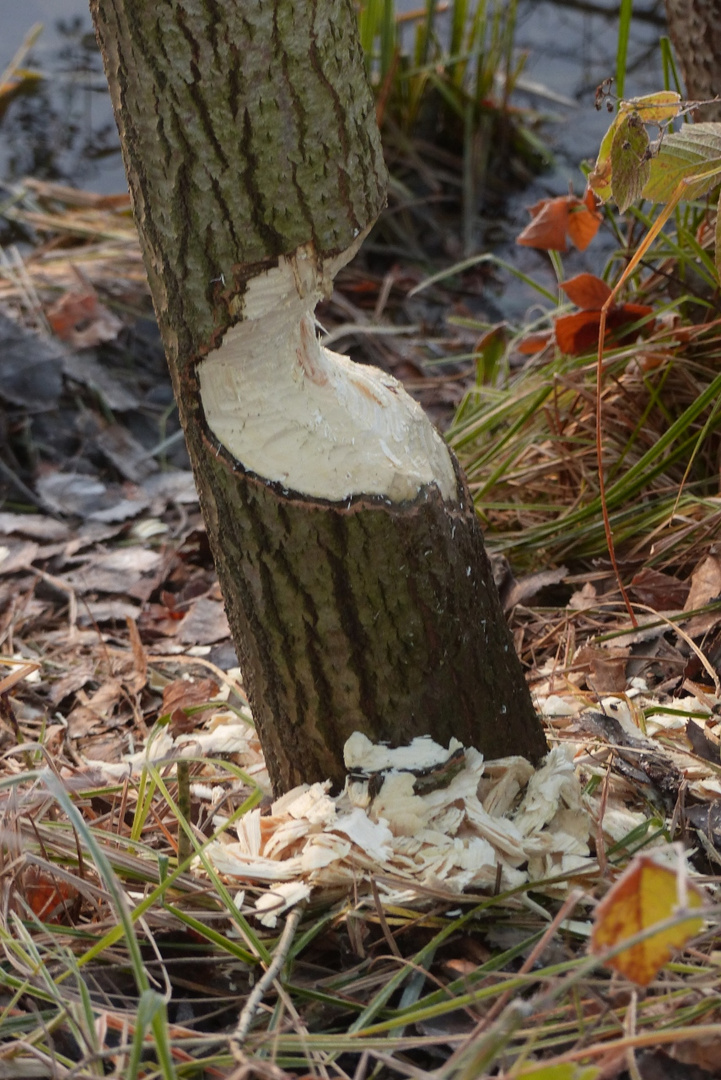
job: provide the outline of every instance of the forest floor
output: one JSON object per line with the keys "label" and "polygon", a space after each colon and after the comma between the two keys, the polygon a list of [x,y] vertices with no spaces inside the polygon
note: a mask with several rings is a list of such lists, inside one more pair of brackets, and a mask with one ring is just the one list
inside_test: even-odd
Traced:
{"label": "forest floor", "polygon": [[[597,248],[560,254],[539,227],[544,215],[581,222],[579,197],[544,198],[512,266],[484,255],[469,260],[460,225],[464,162],[446,146],[399,138],[387,151],[394,175],[389,211],[319,314],[328,345],[397,376],[449,436],[477,497],[499,592],[552,751],[536,772],[521,757],[486,763],[472,750],[419,743],[401,764],[390,750],[354,744],[354,779],[340,795],[320,784],[273,799],[229,632],[152,310],[127,196],[103,196],[31,178],[14,185],[2,208],[3,235],[21,243],[0,249],[0,811],[0,1080],[4,1077],[174,1077],[465,1080],[535,1076],[543,1080],[698,1080],[721,1075],[718,884],[721,861],[721,593],[717,292],[707,205],[685,214],[662,254],[631,284],[630,297],[654,310],[605,368],[603,428],[611,519],[634,625],[609,559],[597,496],[595,360],[582,341],[599,314],[560,292],[558,282],[628,257],[648,222],[605,215]],[[496,200],[527,181],[529,159],[513,149],[502,172],[491,171],[484,229],[493,234]],[[502,307],[510,272],[519,291],[515,305]],[[576,329],[560,348],[564,317]],[[520,143],[538,148],[531,123]],[[424,196],[410,197],[420,175]]]}
{"label": "forest floor", "polygon": [[[549,764],[533,780],[517,758],[482,768],[472,756],[451,786],[375,804],[367,792],[333,799],[321,786],[272,802],[181,440],[127,203],[30,181],[14,212],[44,238],[31,253],[3,265],[0,296],[0,393],[5,401],[0,563],[2,656],[0,793],[4,829],[2,942],[7,960],[0,998],[3,1075],[371,1076],[624,1076],[697,1078],[718,1073],[719,1046],[716,907],[684,955],[655,973],[658,945],[649,930],[649,894],[668,894],[667,914],[688,922],[688,888],[705,887],[705,904],[714,903],[721,849],[718,646],[721,561],[712,542],[684,576],[636,564],[631,595],[647,614],[632,628],[608,563],[543,564],[516,577],[505,555],[493,555],[499,588],[551,745]],[[374,273],[369,263],[345,272],[320,318],[332,341],[400,377],[443,427],[477,375],[473,360],[429,367],[429,346],[445,357],[474,355],[479,335],[463,323],[485,274],[465,276],[459,289],[437,287],[431,300],[407,299],[420,274],[397,267]],[[594,934],[604,941],[595,904],[629,861],[635,874],[623,926],[646,936],[630,966],[611,976],[586,949]]]}

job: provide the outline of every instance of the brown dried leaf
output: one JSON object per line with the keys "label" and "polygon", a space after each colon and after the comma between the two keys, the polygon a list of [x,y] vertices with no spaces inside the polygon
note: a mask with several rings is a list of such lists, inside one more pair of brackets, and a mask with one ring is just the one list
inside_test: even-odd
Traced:
{"label": "brown dried leaf", "polygon": [[80,694],[81,704],[72,710],[67,719],[70,733],[74,739],[80,738],[94,731],[101,730],[108,726],[111,717],[120,701],[125,698],[124,689],[119,679],[107,679],[88,699],[84,694]]}
{"label": "brown dried leaf", "polygon": [[600,648],[592,646],[584,646],[577,653],[574,662],[575,666],[580,665],[585,666],[588,673],[588,682],[597,693],[617,693],[625,691],[627,685],[626,672],[626,667],[630,654],[627,649],[619,648]]}
{"label": "brown dried leaf", "polygon": [[201,714],[188,715],[186,710],[207,704],[218,694],[219,686],[211,677],[192,681],[183,679],[176,680],[164,687],[162,710],[163,714],[170,714],[170,732],[174,737],[194,731],[203,718]]}
{"label": "brown dried leaf", "polygon": [[209,677],[202,679],[196,679],[191,681],[186,679],[178,679],[166,685],[163,690],[162,710],[164,714],[171,713],[176,709],[183,709],[205,704],[217,696],[219,689],[217,682]]}
{"label": "brown dried leaf", "polygon": [[0,575],[11,574],[27,569],[37,557],[41,546],[31,541],[22,542],[0,545]]}
{"label": "brown dried leaf", "polygon": [[[721,1037],[711,1035],[701,1039],[692,1039],[681,1042],[675,1042],[670,1049],[670,1055],[678,1062],[706,1071],[710,1077],[717,1073],[719,1060],[721,1060]],[[686,1080],[694,1080],[689,1072],[684,1074]]]}
{"label": "brown dried leaf", "polygon": [[[692,575],[690,589],[683,609],[689,611],[702,607],[721,596],[721,559],[718,555],[711,553],[697,566]],[[699,636],[710,631],[721,619],[721,613],[711,612],[707,614],[694,616],[689,622],[686,627],[687,632],[693,637]]]}
{"label": "brown dried leaf", "polygon": [[180,625],[178,633],[178,640],[188,645],[213,644],[230,636],[230,630],[222,602],[203,597],[194,602],[185,618]]}
{"label": "brown dried leaf", "polygon": [[509,611],[518,604],[526,604],[534,598],[542,589],[560,582],[568,575],[568,567],[562,566],[554,569],[542,571],[526,576],[515,582],[504,599],[504,610]]}
{"label": "brown dried leaf", "polygon": [[148,599],[156,585],[156,573],[164,560],[160,553],[136,546],[102,553],[83,567],[68,574],[66,579],[71,586],[81,592],[93,591],[118,594],[144,600]]}
{"label": "brown dried leaf", "polygon": [[669,574],[650,568],[645,568],[634,575],[628,590],[634,598],[657,611],[674,611],[683,609],[689,594],[690,585]]}
{"label": "brown dried leaf", "polygon": [[694,753],[705,760],[711,761],[717,766],[721,756],[719,752],[719,746],[718,741],[713,740],[696,720],[688,719],[686,727],[686,734]]}
{"label": "brown dried leaf", "polygon": [[136,693],[144,687],[147,681],[147,655],[142,643],[136,622],[133,618],[127,617],[126,622],[134,660],[134,669],[132,673],[126,680],[129,689]]}

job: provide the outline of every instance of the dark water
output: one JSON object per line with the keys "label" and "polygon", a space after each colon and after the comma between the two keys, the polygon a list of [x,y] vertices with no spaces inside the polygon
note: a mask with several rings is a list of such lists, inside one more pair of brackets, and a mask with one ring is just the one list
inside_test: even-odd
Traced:
{"label": "dark water", "polygon": [[[40,21],[45,27],[29,59],[46,77],[32,94],[13,100],[0,127],[0,179],[10,180],[27,175],[63,180],[105,193],[123,189],[124,179],[113,121],[86,0],[0,0],[0,70],[6,66],[32,24]],[[558,154],[556,174],[546,178],[546,185],[565,191],[569,172],[578,180],[577,165],[582,158],[594,156],[608,119],[593,108],[595,86],[615,71],[617,4],[610,0],[572,5],[545,0],[519,0],[517,48],[529,53],[524,76],[574,104],[564,105],[534,93],[519,94],[521,100],[558,115],[562,122],[548,125],[544,133]],[[663,29],[661,0],[636,0],[627,94],[635,95],[660,88],[660,74],[657,43]],[[406,7],[418,6],[413,0],[406,0]]]}
{"label": "dark water", "polygon": [[[550,139],[556,141],[560,155],[575,164],[583,158],[595,158],[600,140],[608,124],[608,116],[594,108],[595,89],[602,81],[615,74],[618,33],[617,3],[603,0],[598,3],[559,3],[552,0],[520,0],[516,48],[529,54],[523,75],[574,101],[576,107],[559,109],[564,121],[557,127],[550,125],[546,131]],[[661,34],[665,33],[664,6],[662,0],[636,0],[627,67],[626,98],[662,89],[663,84],[658,44]]]}
{"label": "dark water", "polygon": [[[0,0],[0,70],[6,65],[34,22],[43,22],[44,31],[25,62],[45,75],[32,92],[13,99],[0,123],[0,184],[7,185],[27,175],[64,182],[102,193],[113,193],[126,188],[112,113],[86,0]],[[524,208],[543,196],[567,193],[571,182],[578,193],[584,186],[578,163],[594,158],[610,117],[594,108],[595,87],[615,72],[618,16],[616,0],[519,0],[516,48],[528,56],[516,102],[550,115],[540,134],[554,152],[555,164],[523,191],[509,196],[498,228],[478,238],[483,247],[491,246],[526,272],[552,286],[554,279],[547,260],[535,252],[514,247],[514,238],[529,218]],[[664,31],[663,0],[636,0],[628,62],[626,97],[651,92],[662,87],[658,41]],[[538,297],[515,281],[504,287],[497,306],[490,296],[487,319],[518,318]],[[575,253],[569,258],[570,270],[598,269],[596,249],[587,259]],[[412,9],[420,5],[420,0],[398,0],[399,5]]]}
{"label": "dark water", "polygon": [[10,102],[0,125],[0,180],[9,181],[28,175],[65,182],[105,193],[123,190],[125,182],[118,146],[117,134],[87,5],[79,0],[0,0],[0,71],[8,64],[30,28],[38,22],[43,24],[44,30],[23,63],[41,72],[44,77],[29,93],[21,93]]}

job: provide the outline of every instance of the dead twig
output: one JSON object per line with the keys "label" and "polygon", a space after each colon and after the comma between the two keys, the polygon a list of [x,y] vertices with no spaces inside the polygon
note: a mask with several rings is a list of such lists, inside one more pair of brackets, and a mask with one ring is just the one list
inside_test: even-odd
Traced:
{"label": "dead twig", "polygon": [[230,1039],[230,1046],[234,1059],[240,1064],[244,1064],[246,1060],[242,1045],[248,1033],[263,997],[279,974],[286,960],[298,926],[305,910],[305,905],[299,904],[289,913],[282,933],[278,941],[272,960],[265,973],[253,989],[240,1013],[236,1027]]}

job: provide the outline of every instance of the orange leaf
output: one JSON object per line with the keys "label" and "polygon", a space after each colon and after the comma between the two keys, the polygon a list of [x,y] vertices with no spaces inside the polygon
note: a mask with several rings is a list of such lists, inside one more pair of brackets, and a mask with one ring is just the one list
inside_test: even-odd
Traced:
{"label": "orange leaf", "polygon": [[[679,872],[657,862],[649,855],[636,856],[596,909],[590,950],[596,954],[618,945],[627,939],[672,917],[674,913],[702,907],[706,898],[700,889],[685,879],[683,867]],[[677,949],[682,948],[689,939],[701,931],[704,919],[690,916],[671,928],[650,935],[640,942],[618,953],[607,961],[609,965],[643,987],[648,985]]]}
{"label": "orange leaf", "polygon": [[567,236],[579,250],[585,250],[595,235],[602,219],[601,215],[595,207],[595,196],[589,191],[583,200],[573,195],[542,200],[528,209],[533,219],[516,239],[517,244],[544,250],[567,251]]}
{"label": "orange leaf", "polygon": [[601,203],[590,186],[587,187],[583,200],[583,202],[589,212],[596,215],[600,224],[602,216],[599,210]]}
{"label": "orange leaf", "polygon": [[632,303],[626,303],[622,305],[612,307],[609,313],[611,319],[610,326],[619,326],[626,322],[634,322],[639,321],[652,313],[653,309],[647,305]]}
{"label": "orange leaf", "polygon": [[72,291],[65,294],[48,309],[46,313],[49,325],[58,337],[66,340],[70,338],[77,325],[81,323],[86,323],[95,316],[98,306],[97,295],[93,292],[80,292]]}
{"label": "orange leaf", "polygon": [[[607,315],[607,336],[611,335],[615,337],[620,345],[629,344],[637,336],[637,332],[613,334],[613,332],[620,329],[628,324],[633,324],[651,314],[653,309],[646,305],[630,303],[611,308]],[[650,320],[643,328],[643,333],[648,333],[653,329],[654,321]]]}
{"label": "orange leaf", "polygon": [[46,314],[49,324],[56,335],[76,348],[94,347],[103,342],[115,340],[123,324],[107,307],[99,302],[97,294],[91,289],[69,291],[62,296],[47,310]]}
{"label": "orange leaf", "polygon": [[36,866],[30,866],[24,874],[24,891],[26,900],[33,913],[42,921],[55,924],[67,917],[68,909],[78,898],[78,890],[65,880],[55,877]]}
{"label": "orange leaf", "polygon": [[568,195],[559,198],[542,200],[528,209],[533,219],[515,240],[517,244],[544,250],[555,250],[563,252],[567,250],[566,236],[569,222],[569,214]]}
{"label": "orange leaf", "polygon": [[[583,311],[557,318],[554,325],[557,344],[564,353],[573,356],[581,355],[597,345],[600,325],[600,311]],[[615,308],[611,308],[607,314],[606,327],[606,338],[610,337],[613,332],[628,324],[632,324],[651,313],[652,309],[644,305],[628,304]],[[620,345],[628,344],[631,339],[637,335],[619,334],[614,335]],[[653,324],[649,323],[645,329],[650,330]]]}
{"label": "orange leaf", "polygon": [[611,289],[603,280],[590,273],[581,273],[573,278],[561,283],[560,286],[572,302],[582,309],[592,311],[599,311],[611,294]]}
{"label": "orange leaf", "polygon": [[525,355],[530,355],[538,353],[547,346],[554,336],[549,332],[544,333],[530,334],[523,338],[518,344],[516,348],[519,353]]}
{"label": "orange leaf", "polygon": [[[580,355],[597,345],[600,325],[600,311],[611,295],[611,291],[606,283],[590,273],[582,273],[560,285],[570,299],[580,307],[581,311],[557,318],[554,323],[556,341],[561,350],[571,356]],[[620,305],[611,305],[606,316],[606,337],[628,324],[633,324],[650,315],[653,309],[646,305],[629,303]],[[616,334],[619,344],[627,344],[631,335]],[[653,328],[653,320],[643,328],[648,332]]]}
{"label": "orange leaf", "polygon": [[573,314],[559,317],[555,320],[555,334],[557,343],[561,351],[571,356],[580,355],[589,350],[598,342],[600,319],[600,311],[581,311]]}
{"label": "orange leaf", "polygon": [[596,208],[596,198],[592,190],[588,188],[582,204],[571,208],[569,216],[568,231],[569,238],[579,250],[584,251],[596,235],[602,220],[602,215]]}

